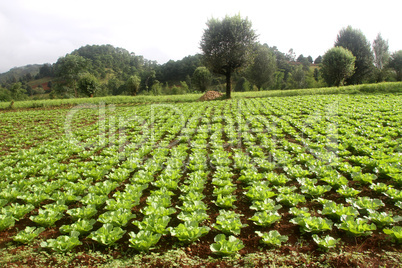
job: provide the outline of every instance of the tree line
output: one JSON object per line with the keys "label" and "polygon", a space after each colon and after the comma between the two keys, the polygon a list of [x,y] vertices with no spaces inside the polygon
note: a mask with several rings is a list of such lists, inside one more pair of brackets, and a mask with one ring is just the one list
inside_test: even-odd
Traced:
{"label": "tree line", "polygon": [[[171,60],[163,64],[148,60],[125,49],[113,47],[112,45],[90,45],[84,46],[58,59],[56,63],[42,65],[35,75],[27,73],[18,77],[8,76],[6,80],[0,78],[0,101],[22,100],[47,93],[48,98],[68,98],[86,96],[129,95],[144,94],[156,95],[167,94],[183,94],[191,92],[203,92],[210,89],[224,91],[229,98],[231,91],[240,91],[309,88],[402,80],[402,50],[390,53],[388,42],[379,34],[371,44],[362,32],[349,26],[340,30],[333,48],[329,49],[325,54],[314,59],[310,56],[305,57],[302,53],[297,57],[292,48],[286,53],[280,51],[274,46],[260,43],[250,21],[237,15],[232,17],[227,16],[221,20],[213,18],[208,21],[200,42],[202,53],[185,57],[181,60],[175,61]],[[31,87],[34,81],[46,82],[45,86]]]}

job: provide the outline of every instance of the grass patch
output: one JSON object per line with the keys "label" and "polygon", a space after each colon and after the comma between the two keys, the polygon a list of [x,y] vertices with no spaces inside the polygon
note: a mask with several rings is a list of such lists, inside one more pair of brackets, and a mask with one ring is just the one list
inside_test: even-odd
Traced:
{"label": "grass patch", "polygon": [[369,84],[355,85],[340,87],[311,88],[307,89],[280,90],[264,91],[238,92],[233,92],[233,98],[262,97],[280,97],[291,96],[314,95],[319,95],[342,94],[356,94],[379,93],[402,93],[402,82],[387,82],[385,83]]}
{"label": "grass patch", "polygon": [[[142,95],[136,96],[113,96],[90,98],[57,99],[49,100],[41,100],[19,101],[14,102],[13,108],[17,109],[34,108],[45,108],[65,106],[71,106],[83,104],[92,104],[105,103],[106,105],[111,104],[135,104],[154,103],[158,103],[162,102],[166,103],[185,102],[194,101],[198,100],[201,96],[201,94],[186,94],[187,95],[151,96],[146,96]],[[2,102],[0,105],[0,109],[5,109],[9,108],[10,102]]]}
{"label": "grass patch", "polygon": [[[128,104],[161,103],[190,102],[197,101],[203,94],[186,94],[184,95],[174,95],[152,96],[139,95],[137,96],[113,96],[90,98],[83,98],[43,100],[17,101],[13,104],[13,109],[38,108],[46,108],[64,106],[72,106],[82,104],[92,104],[105,103],[106,105],[111,104]],[[296,96],[309,95],[349,94],[385,93],[402,93],[402,82],[388,82],[386,83],[368,84],[347,86],[343,87],[312,88],[308,89],[280,90],[241,92],[232,92],[232,98],[251,98],[274,97]],[[0,109],[9,109],[10,103],[8,102],[0,102]]]}

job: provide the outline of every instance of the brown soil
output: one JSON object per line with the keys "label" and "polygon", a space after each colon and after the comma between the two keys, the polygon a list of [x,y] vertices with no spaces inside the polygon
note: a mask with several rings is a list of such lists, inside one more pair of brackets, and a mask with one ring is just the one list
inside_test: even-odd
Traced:
{"label": "brown soil", "polygon": [[212,100],[222,97],[223,95],[222,93],[215,91],[208,91],[198,100],[202,101],[205,101]]}

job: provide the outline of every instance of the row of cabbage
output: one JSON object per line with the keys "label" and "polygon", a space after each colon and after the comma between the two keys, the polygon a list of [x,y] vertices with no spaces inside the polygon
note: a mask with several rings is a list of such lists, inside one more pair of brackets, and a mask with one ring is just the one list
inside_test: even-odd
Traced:
{"label": "row of cabbage", "polygon": [[[342,230],[353,236],[369,235],[378,228],[400,242],[401,228],[398,224],[402,198],[401,182],[399,98],[381,100],[379,96],[338,98],[332,96],[259,99],[206,103],[131,108],[117,108],[113,112],[119,115],[118,120],[111,116],[102,124],[92,125],[75,134],[75,141],[60,139],[1,158],[2,176],[0,198],[0,229],[12,228],[16,221],[29,217],[32,223],[14,237],[15,241],[29,243],[44,230],[66,216],[74,222],[60,227],[61,236],[41,242],[42,246],[65,252],[82,243],[82,239],[91,239],[105,245],[116,244],[127,232],[130,246],[138,250],[148,250],[157,244],[162,236],[171,235],[183,243],[192,243],[211,231],[216,232],[215,243],[211,244],[211,251],[223,255],[234,254],[243,247],[241,229],[251,224],[260,226],[266,231],[255,231],[263,243],[277,247],[288,239],[272,226],[282,221],[280,210],[293,214],[291,222],[299,226],[302,232],[311,233],[314,241],[326,250],[336,245]],[[243,200],[233,192],[246,196],[254,215],[249,219],[235,206]],[[213,203],[220,210],[218,215],[213,217],[205,195],[208,187],[212,187]],[[321,205],[319,210],[307,209],[312,201]],[[376,199],[360,194],[365,186]]]}

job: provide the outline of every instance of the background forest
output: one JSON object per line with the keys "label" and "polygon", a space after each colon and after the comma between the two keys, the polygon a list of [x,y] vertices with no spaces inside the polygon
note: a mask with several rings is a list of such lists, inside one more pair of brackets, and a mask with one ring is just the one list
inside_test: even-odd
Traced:
{"label": "background forest", "polygon": [[[225,77],[211,73],[204,65],[201,54],[191,55],[177,61],[170,60],[162,65],[121,48],[110,45],[86,45],[60,58],[55,64],[29,65],[12,69],[8,72],[0,74],[0,101],[57,98],[69,98],[91,96],[130,95],[164,95],[183,94],[195,92],[203,92],[210,89],[224,92],[225,84]],[[301,88],[314,88],[332,86],[330,82],[322,76],[321,71],[323,56],[318,56],[315,60],[310,56],[298,55],[291,49],[286,53],[279,51],[275,46],[271,47],[266,44],[256,43],[254,47],[254,58],[253,62],[235,73],[232,78],[234,91],[283,90]],[[359,37],[358,41],[348,47],[350,51],[360,55],[356,59],[356,75],[344,83],[349,84],[373,83],[385,81],[401,81],[400,67],[401,50],[392,54],[388,51],[388,43],[379,34],[371,45],[360,31],[349,27],[341,31],[334,46],[345,46],[342,42],[348,42],[339,37],[347,38],[346,32]]]}

